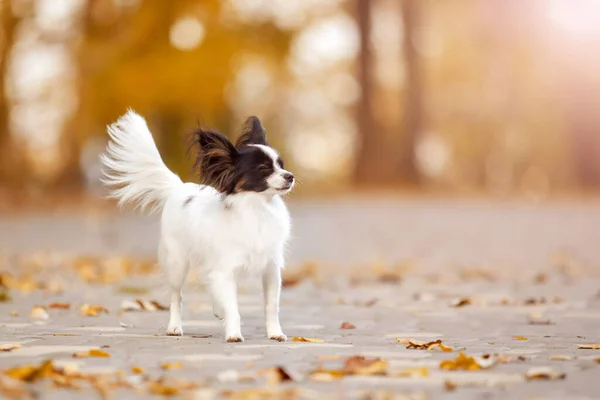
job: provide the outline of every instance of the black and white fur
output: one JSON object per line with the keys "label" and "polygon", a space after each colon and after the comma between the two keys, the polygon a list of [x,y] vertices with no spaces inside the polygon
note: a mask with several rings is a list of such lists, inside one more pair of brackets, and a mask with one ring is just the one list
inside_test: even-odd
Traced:
{"label": "black and white fur", "polygon": [[267,337],[280,341],[286,340],[279,323],[279,303],[281,283],[281,270],[284,265],[284,249],[290,234],[290,216],[281,196],[289,192],[295,184],[294,176],[284,168],[283,162],[276,151],[267,144],[266,132],[258,118],[250,116],[244,125],[241,136],[234,145],[223,135],[215,131],[199,129],[194,132],[194,142],[198,149],[196,164],[203,184],[185,183],[164,165],[145,120],[132,110],[107,128],[111,141],[101,159],[106,168],[104,182],[112,188],[112,196],[118,199],[121,206],[130,203],[153,212],[162,212],[158,260],[165,272],[171,291],[170,316],[166,334],[171,335],[182,335],[181,313],[182,301],[182,287],[190,267],[198,268],[212,298],[214,315],[224,321],[225,337],[228,342],[243,342],[237,298],[237,280],[246,274],[262,276],[265,307]]}

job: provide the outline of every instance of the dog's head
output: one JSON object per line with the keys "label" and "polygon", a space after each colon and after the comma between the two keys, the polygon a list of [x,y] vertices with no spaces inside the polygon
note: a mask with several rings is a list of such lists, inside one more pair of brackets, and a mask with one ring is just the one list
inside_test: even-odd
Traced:
{"label": "dog's head", "polygon": [[226,195],[247,192],[256,192],[271,195],[282,195],[288,193],[293,187],[295,182],[293,174],[284,169],[284,164],[278,153],[268,145],[266,138],[266,131],[258,118],[253,116],[248,118],[243,126],[241,135],[234,145],[223,135],[217,131],[198,129],[194,132],[194,141],[199,147],[195,164],[203,184],[209,185]]}

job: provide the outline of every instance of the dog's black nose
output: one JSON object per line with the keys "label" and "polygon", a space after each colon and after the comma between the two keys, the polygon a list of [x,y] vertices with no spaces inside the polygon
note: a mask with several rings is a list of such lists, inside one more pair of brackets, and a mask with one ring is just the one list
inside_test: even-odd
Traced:
{"label": "dog's black nose", "polygon": [[290,183],[294,181],[294,177],[292,173],[287,172],[283,174],[284,179],[288,182]]}

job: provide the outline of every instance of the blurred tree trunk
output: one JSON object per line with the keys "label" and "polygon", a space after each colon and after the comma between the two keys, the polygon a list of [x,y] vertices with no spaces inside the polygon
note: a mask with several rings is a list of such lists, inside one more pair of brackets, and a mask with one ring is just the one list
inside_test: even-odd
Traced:
{"label": "blurred tree trunk", "polygon": [[415,151],[419,135],[423,128],[423,93],[420,56],[415,46],[415,36],[419,23],[421,0],[402,0],[403,34],[403,54],[406,76],[406,83],[404,107],[403,139],[399,150],[400,158],[398,176],[404,183],[416,185],[419,181],[419,175],[416,163]]}
{"label": "blurred tree trunk", "polygon": [[0,156],[0,186],[22,186],[23,179],[21,178],[27,173],[25,158],[22,150],[18,148],[13,137],[11,136],[10,123],[10,106],[6,91],[6,76],[8,65],[8,59],[13,46],[16,29],[20,20],[12,12],[11,0],[6,0],[0,3],[0,24],[2,39],[0,43]]}
{"label": "blurred tree trunk", "polygon": [[390,172],[386,167],[384,151],[387,150],[384,141],[383,131],[378,129],[373,117],[372,105],[374,88],[373,83],[373,50],[371,46],[371,22],[372,0],[356,0],[356,16],[360,34],[360,52],[358,62],[358,76],[361,89],[361,95],[356,112],[359,140],[354,177],[355,182],[359,184],[371,184],[382,183]]}

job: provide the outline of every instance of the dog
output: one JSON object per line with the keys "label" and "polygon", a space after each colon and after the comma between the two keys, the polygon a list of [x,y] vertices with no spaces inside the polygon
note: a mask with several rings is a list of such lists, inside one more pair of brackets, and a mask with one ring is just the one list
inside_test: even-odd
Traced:
{"label": "dog", "polygon": [[262,278],[267,337],[282,342],[288,340],[280,327],[279,308],[284,252],[290,235],[291,219],[282,197],[291,191],[295,183],[294,175],[285,169],[283,161],[276,150],[267,143],[266,131],[259,119],[253,116],[248,118],[243,125],[241,135],[234,144],[218,131],[199,128],[192,133],[192,146],[198,149],[194,165],[199,174],[200,184],[184,182],[164,164],[145,119],[130,110],[106,129],[111,139],[100,159],[104,166],[102,181],[111,189],[110,196],[117,199],[120,207],[130,204],[149,213],[161,213],[160,239],[158,249],[158,261],[163,269],[170,288],[170,314],[166,334],[176,336],[183,335],[181,318],[183,285],[190,267],[198,268],[211,298],[215,317],[223,320],[226,342],[243,342],[237,296],[237,281],[249,275]]}

